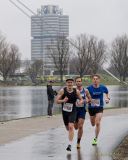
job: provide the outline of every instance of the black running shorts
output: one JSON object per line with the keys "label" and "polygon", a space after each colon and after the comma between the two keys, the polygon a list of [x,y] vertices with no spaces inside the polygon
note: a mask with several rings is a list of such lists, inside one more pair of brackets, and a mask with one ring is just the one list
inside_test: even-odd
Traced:
{"label": "black running shorts", "polygon": [[90,116],[94,116],[98,113],[103,113],[103,107],[98,107],[100,108],[88,108],[88,111]]}
{"label": "black running shorts", "polygon": [[71,112],[62,111],[63,120],[66,127],[67,125],[68,127],[68,123],[75,123],[76,119],[76,109]]}

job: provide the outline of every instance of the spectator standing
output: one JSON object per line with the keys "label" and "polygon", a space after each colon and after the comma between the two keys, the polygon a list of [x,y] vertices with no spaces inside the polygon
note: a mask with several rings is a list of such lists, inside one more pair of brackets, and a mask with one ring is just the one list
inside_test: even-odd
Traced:
{"label": "spectator standing", "polygon": [[48,117],[51,117],[53,114],[53,106],[54,102],[55,92],[52,87],[52,83],[54,82],[50,81],[49,82],[47,85],[47,89],[48,103],[48,107],[47,111]]}

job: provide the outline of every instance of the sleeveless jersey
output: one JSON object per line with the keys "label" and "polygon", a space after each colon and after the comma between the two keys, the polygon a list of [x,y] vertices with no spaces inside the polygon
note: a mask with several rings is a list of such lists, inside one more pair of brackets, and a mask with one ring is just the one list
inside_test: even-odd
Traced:
{"label": "sleeveless jersey", "polygon": [[[82,95],[83,100],[84,100],[86,99],[86,95],[84,87],[80,92],[81,97]],[[86,104],[85,101],[82,107],[86,107]],[[78,106],[78,108],[79,108],[79,107]]]}
{"label": "sleeveless jersey", "polygon": [[[63,100],[65,97],[68,97],[68,101],[65,103],[69,103],[73,104],[73,107],[76,107],[77,95],[76,90],[74,87],[73,90],[71,93],[67,91],[67,90],[66,86],[64,89],[64,93],[62,97]],[[63,107],[63,104],[62,105]]]}

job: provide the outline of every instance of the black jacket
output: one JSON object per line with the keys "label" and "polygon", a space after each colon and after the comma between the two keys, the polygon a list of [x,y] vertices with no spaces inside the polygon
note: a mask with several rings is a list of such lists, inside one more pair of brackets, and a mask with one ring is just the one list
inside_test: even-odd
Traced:
{"label": "black jacket", "polygon": [[54,95],[55,95],[54,91],[52,87],[52,85],[47,85],[47,90],[48,100],[53,100],[54,99]]}

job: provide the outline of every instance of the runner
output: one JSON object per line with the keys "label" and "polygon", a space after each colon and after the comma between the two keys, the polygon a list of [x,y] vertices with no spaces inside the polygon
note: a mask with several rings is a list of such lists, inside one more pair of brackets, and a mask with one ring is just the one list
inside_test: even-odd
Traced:
{"label": "runner", "polygon": [[77,140],[77,149],[80,149],[80,143],[83,133],[83,125],[85,120],[86,110],[86,103],[90,102],[91,101],[91,97],[88,90],[83,88],[82,83],[82,78],[80,77],[76,77],[75,80],[76,85],[78,90],[79,90],[81,95],[84,100],[84,104],[80,106],[79,107],[76,103],[77,110],[77,114],[76,118],[75,129],[78,129]]}
{"label": "runner", "polygon": [[64,123],[69,135],[68,137],[69,139],[69,143],[67,148],[66,149],[67,151],[71,151],[71,147],[74,135],[74,125],[76,118],[76,102],[79,97],[80,102],[79,100],[78,105],[82,105],[83,104],[83,100],[81,96],[79,91],[77,89],[73,88],[74,80],[71,78],[70,78],[66,80],[66,87],[65,87],[59,91],[59,92],[57,96],[56,101],[58,104],[62,104],[62,114]]}
{"label": "runner", "polygon": [[93,126],[95,126],[95,137],[92,142],[92,145],[97,145],[97,141],[100,130],[100,125],[103,113],[103,108],[104,104],[103,99],[103,95],[105,92],[105,102],[108,103],[109,103],[110,97],[109,99],[108,90],[106,87],[106,86],[100,84],[100,76],[96,74],[94,76],[93,74],[92,80],[93,84],[86,88],[88,89],[92,99],[90,104],[89,105],[89,112],[91,124]]}

